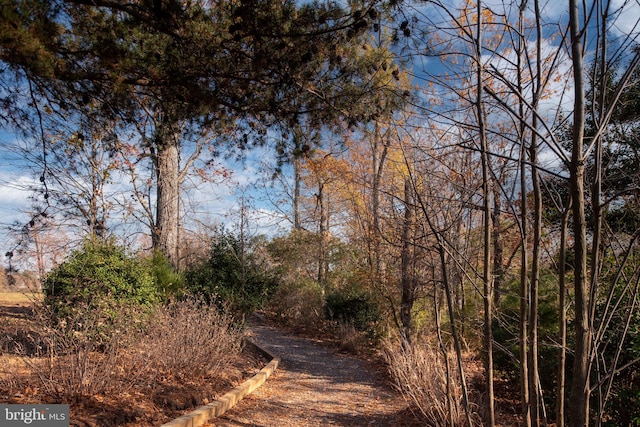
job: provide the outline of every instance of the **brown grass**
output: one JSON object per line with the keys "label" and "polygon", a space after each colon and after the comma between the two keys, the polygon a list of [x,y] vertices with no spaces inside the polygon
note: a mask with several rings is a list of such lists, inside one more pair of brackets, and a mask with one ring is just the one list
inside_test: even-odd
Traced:
{"label": "brown grass", "polygon": [[29,304],[38,303],[42,301],[42,294],[39,292],[35,292],[27,291],[23,292],[19,291],[0,291],[0,304],[4,305],[13,306]]}
{"label": "brown grass", "polygon": [[341,350],[358,355],[366,345],[366,341],[363,337],[363,333],[357,330],[353,323],[340,321],[336,323],[333,330],[339,346]]}
{"label": "brown grass", "polygon": [[449,373],[448,375],[444,355],[426,343],[419,342],[403,347],[395,340],[387,340],[383,343],[385,356],[390,373],[397,388],[405,397],[414,403],[428,425],[451,425],[462,426],[467,425],[462,400],[462,391],[460,378],[456,370],[455,354],[447,354],[449,361]]}

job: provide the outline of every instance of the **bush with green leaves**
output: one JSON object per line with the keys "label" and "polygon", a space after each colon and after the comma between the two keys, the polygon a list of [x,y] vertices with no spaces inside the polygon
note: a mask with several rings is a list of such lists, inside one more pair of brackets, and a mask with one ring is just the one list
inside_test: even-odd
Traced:
{"label": "bush with green leaves", "polygon": [[180,297],[185,293],[184,284],[184,276],[179,272],[177,272],[168,259],[161,251],[156,250],[148,260],[150,270],[156,287],[165,300],[169,300],[173,297]]}
{"label": "bush with green leaves", "polygon": [[214,238],[208,258],[198,266],[185,272],[185,289],[188,293],[205,298],[208,301],[219,299],[226,304],[234,311],[244,313],[249,313],[261,307],[270,299],[278,285],[277,277],[272,270],[268,268],[266,260],[261,253],[259,244],[255,241],[243,241],[238,237],[221,229]]}
{"label": "bush with green leaves", "polygon": [[334,290],[326,296],[325,310],[327,318],[330,320],[351,324],[360,332],[365,332],[372,337],[376,334],[377,326],[381,318],[380,313],[374,301],[371,300],[366,293],[353,289],[349,291]]}
{"label": "bush with green leaves", "polygon": [[65,261],[50,272],[43,281],[44,303],[50,310],[57,325],[73,331],[82,330],[81,322],[90,313],[99,329],[94,333],[108,336],[110,327],[118,323],[116,317],[126,308],[128,312],[143,313],[160,299],[160,294],[154,282],[152,273],[147,264],[127,255],[124,249],[111,240],[104,241],[91,239],[85,241],[81,248],[71,253]]}

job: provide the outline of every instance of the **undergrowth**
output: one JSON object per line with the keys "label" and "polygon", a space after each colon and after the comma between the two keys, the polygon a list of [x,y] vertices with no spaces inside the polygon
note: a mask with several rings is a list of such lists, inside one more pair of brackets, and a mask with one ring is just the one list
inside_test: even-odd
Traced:
{"label": "undergrowth", "polygon": [[224,368],[230,356],[241,353],[242,336],[231,316],[220,311],[217,306],[204,304],[198,299],[188,299],[159,306],[141,322],[132,322],[137,313],[124,309],[114,317],[119,320],[112,325],[108,341],[93,332],[99,328],[100,319],[88,312],[76,311],[73,331],[60,326],[60,321],[52,324],[50,315],[45,307],[38,308],[39,330],[35,333],[15,335],[11,347],[14,356],[19,355],[19,362],[2,370],[9,375],[0,375],[0,386],[13,391],[44,389],[51,400],[59,402],[72,402],[83,396],[127,393],[134,387],[153,390],[162,379],[168,376],[196,381],[200,378],[212,378]]}

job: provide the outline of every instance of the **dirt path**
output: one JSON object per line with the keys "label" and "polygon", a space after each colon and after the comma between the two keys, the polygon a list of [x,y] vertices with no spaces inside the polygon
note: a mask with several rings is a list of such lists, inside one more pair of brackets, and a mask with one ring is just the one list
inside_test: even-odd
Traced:
{"label": "dirt path", "polygon": [[269,326],[255,326],[252,330],[255,341],[282,358],[281,363],[277,371],[264,385],[242,401],[225,415],[207,426],[301,427],[306,426],[404,426],[421,425],[415,421],[402,397],[390,388],[375,370],[359,359],[335,353],[330,349],[311,339],[292,336]]}

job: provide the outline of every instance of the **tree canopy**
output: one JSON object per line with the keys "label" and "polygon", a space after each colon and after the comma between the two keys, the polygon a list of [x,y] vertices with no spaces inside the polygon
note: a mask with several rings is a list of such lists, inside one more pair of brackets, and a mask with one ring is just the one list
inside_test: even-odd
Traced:
{"label": "tree canopy", "polygon": [[[24,0],[12,2],[3,9],[0,58],[17,79],[26,78],[29,86],[17,84],[17,88],[29,88],[29,107],[45,108],[64,119],[70,114],[86,114],[90,107],[98,115],[118,120],[122,126],[135,125],[141,130],[141,142],[149,148],[157,181],[157,208],[151,231],[155,246],[176,261],[179,187],[182,177],[179,160],[180,141],[213,129],[241,147],[264,142],[267,128],[275,123],[296,124],[303,118],[316,127],[339,120],[353,123],[370,120],[389,106],[367,101],[387,89],[391,105],[402,99],[392,88],[385,89],[398,73],[377,73],[382,63],[386,71],[390,56],[387,50],[374,48],[366,42],[365,33],[378,16],[375,2],[354,2],[346,9],[333,2],[300,5],[294,1],[274,2],[252,1],[99,1],[65,0],[53,1]],[[21,105],[10,95],[21,91],[5,91],[5,103],[19,112]],[[7,108],[5,120],[20,123],[16,113]],[[40,129],[42,144],[46,147],[44,132]],[[147,117],[147,125],[141,126],[142,117]]]}

